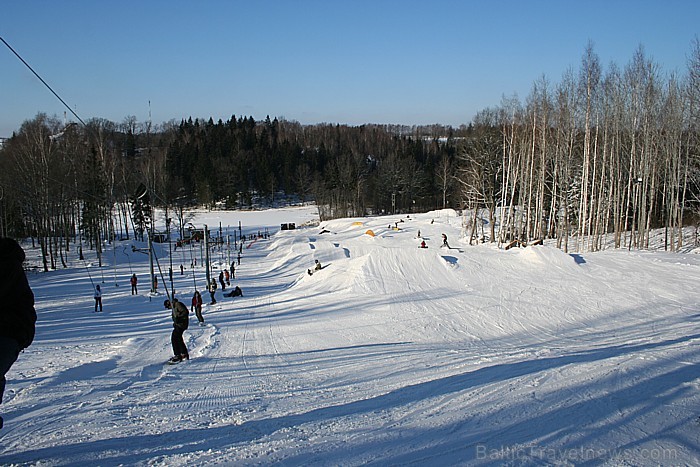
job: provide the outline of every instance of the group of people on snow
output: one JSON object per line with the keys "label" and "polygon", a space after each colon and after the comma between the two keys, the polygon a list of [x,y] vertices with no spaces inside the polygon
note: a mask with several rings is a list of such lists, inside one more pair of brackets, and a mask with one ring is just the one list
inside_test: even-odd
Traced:
{"label": "group of people on snow", "polygon": [[[171,338],[174,355],[167,363],[175,363],[185,360],[189,360],[189,354],[183,338],[184,331],[188,329],[190,310],[194,313],[200,326],[204,326],[204,318],[202,313],[203,299],[199,290],[195,290],[191,300],[191,306],[189,311],[184,304],[174,297],[164,300],[165,309],[171,309],[172,318],[174,327]],[[235,262],[231,263],[231,272],[227,269],[221,271],[218,277],[223,292],[231,283],[231,279],[235,279]],[[99,284],[94,287],[95,312],[102,312],[102,291]],[[212,279],[207,288],[210,294],[212,305],[217,303],[215,296],[218,287],[216,279]],[[138,295],[138,276],[134,273],[130,278],[131,294]],[[243,296],[242,288],[236,286],[228,293],[222,294],[226,297],[234,297]],[[153,280],[154,288],[157,292],[157,279],[154,275]]]}
{"label": "group of people on snow", "polygon": [[[444,233],[442,233],[442,243],[441,247],[450,248],[448,243],[447,240],[447,235]],[[419,248],[428,248],[427,243],[426,245],[425,239],[422,238],[420,234],[420,229],[418,232],[418,238],[421,238],[421,240],[421,242]]]}

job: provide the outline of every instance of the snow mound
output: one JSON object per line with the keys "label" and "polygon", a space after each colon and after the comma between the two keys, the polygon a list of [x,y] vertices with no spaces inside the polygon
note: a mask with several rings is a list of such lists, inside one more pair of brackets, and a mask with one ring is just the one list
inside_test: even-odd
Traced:
{"label": "snow mound", "polygon": [[555,268],[561,270],[565,270],[574,273],[581,272],[576,258],[556,248],[547,246],[537,245],[515,250],[520,258],[527,262],[530,265],[540,268],[546,269]]}

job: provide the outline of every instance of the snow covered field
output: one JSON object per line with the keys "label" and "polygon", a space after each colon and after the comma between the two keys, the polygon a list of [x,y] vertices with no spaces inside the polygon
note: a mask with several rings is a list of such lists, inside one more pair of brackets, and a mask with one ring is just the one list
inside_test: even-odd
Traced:
{"label": "snow covered field", "polygon": [[[313,207],[258,212],[200,212],[193,224],[207,223],[212,230],[242,222],[244,235],[269,227],[274,236],[246,244],[234,283],[243,289],[244,297],[225,298],[217,291],[218,304],[204,307],[205,327],[199,327],[193,313],[185,337],[192,360],[176,365],[163,365],[170,356],[171,313],[163,307],[164,292],[149,298],[147,255],[131,251],[132,241],[108,247],[101,271],[90,250],[87,263],[74,259],[72,268],[30,275],[38,314],[37,337],[11,370],[1,410],[6,422],[0,433],[0,465],[238,465],[261,464],[306,465],[700,465],[700,254],[612,251],[571,256],[546,245],[505,251],[493,245],[465,246],[459,243],[460,219],[450,211],[401,216],[337,220],[288,231],[279,231],[279,223],[296,222],[298,227],[316,216]],[[189,268],[198,250],[186,247],[173,253],[176,293],[188,306],[194,287],[204,290],[203,267]],[[104,289],[104,313],[94,313],[90,277]],[[139,296],[131,296],[128,280],[133,270],[140,278]],[[158,258],[167,278],[167,247],[158,244]],[[212,250],[213,261],[228,263],[225,251]],[[311,276],[306,273],[317,258],[325,268]],[[455,249],[440,248],[442,232]],[[429,248],[419,249],[419,229]]]}

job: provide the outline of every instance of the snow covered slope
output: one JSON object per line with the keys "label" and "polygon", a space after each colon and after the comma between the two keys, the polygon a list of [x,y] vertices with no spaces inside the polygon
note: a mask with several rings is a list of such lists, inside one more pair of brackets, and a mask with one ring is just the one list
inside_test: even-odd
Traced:
{"label": "snow covered slope", "polygon": [[[205,327],[199,327],[193,314],[185,337],[193,360],[174,366],[163,365],[170,355],[170,314],[162,305],[164,293],[150,298],[147,292],[147,257],[131,251],[131,242],[109,247],[104,268],[75,261],[74,268],[30,276],[39,316],[36,340],[11,369],[2,406],[6,426],[0,432],[0,464],[83,465],[237,465],[278,463],[286,465],[467,465],[520,464],[696,465],[700,464],[700,290],[700,255],[613,251],[573,256],[545,245],[505,251],[492,245],[468,246],[459,244],[459,219],[452,210],[404,216],[336,220],[290,231],[277,231],[281,222],[297,222],[298,227],[314,215],[308,208],[258,213],[200,213],[195,224],[242,226],[247,235],[269,226],[276,234],[245,245],[234,283],[243,289],[244,297],[224,298],[218,290],[216,306],[204,305]],[[173,252],[175,292],[187,305],[195,287],[204,290],[203,267],[189,267],[198,250],[185,248]],[[103,285],[105,312],[93,314],[90,278]],[[141,279],[140,295],[131,296],[127,282],[133,270]],[[211,258],[219,264],[229,263],[228,251],[214,249]],[[157,250],[161,268],[168,270],[167,248]],[[445,232],[453,249],[439,248]],[[316,258],[324,267],[309,277]],[[419,249],[418,230],[429,248]]]}

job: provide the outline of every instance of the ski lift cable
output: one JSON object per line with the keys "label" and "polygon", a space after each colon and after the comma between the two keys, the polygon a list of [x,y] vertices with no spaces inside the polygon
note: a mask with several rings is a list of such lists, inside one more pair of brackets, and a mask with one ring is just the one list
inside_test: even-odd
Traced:
{"label": "ski lift cable", "polygon": [[48,88],[51,92],[84,126],[88,126],[85,123],[69,105],[54,91],[51,87],[19,54],[5,39],[0,36],[0,39],[17,58],[38,78],[42,84]]}

